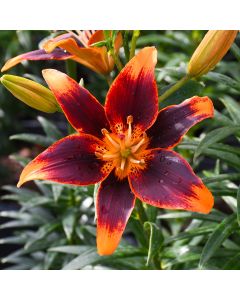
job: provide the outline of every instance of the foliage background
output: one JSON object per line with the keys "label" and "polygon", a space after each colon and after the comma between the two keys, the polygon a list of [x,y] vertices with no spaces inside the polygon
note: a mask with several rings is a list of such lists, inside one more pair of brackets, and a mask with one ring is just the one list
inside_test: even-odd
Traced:
{"label": "foliage background", "polygon": [[[62,114],[49,115],[35,111],[12,97],[9,92],[0,85],[0,183],[1,187],[0,216],[0,255],[2,268],[23,269],[82,269],[86,268],[129,269],[240,269],[239,201],[240,155],[239,144],[240,128],[239,105],[240,83],[240,53],[238,37],[229,52],[213,71],[198,80],[192,80],[162,103],[162,107],[179,102],[194,95],[207,95],[212,98],[216,111],[214,120],[206,120],[193,128],[177,149],[191,164],[213,193],[215,197],[215,206],[210,215],[204,215],[187,212],[161,210],[146,205],[143,210],[137,205],[131,217],[121,244],[114,255],[109,257],[101,257],[97,255],[95,245],[94,196],[94,187],[71,187],[43,182],[30,183],[20,190],[15,187],[20,172],[23,165],[59,137],[67,135],[67,122]],[[140,48],[149,45],[155,45],[158,50],[158,66],[156,70],[156,77],[160,94],[185,74],[186,65],[194,50],[201,40],[205,31],[142,31],[136,46]],[[12,69],[8,73],[24,76],[44,84],[40,70],[50,67],[65,71],[71,67],[76,68],[76,79],[84,78],[85,86],[99,99],[103,101],[108,88],[105,79],[80,65],[49,61],[47,62],[27,62]],[[24,52],[36,49],[40,41],[52,33],[49,31],[0,31],[0,62],[1,66],[9,58]],[[29,135],[18,135],[26,132]]]}

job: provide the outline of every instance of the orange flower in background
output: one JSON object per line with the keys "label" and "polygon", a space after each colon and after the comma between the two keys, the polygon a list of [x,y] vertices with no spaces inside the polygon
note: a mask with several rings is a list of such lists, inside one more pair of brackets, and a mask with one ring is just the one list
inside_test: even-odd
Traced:
{"label": "orange flower in background", "polygon": [[203,75],[207,73],[215,67],[217,63],[221,60],[230,48],[236,37],[238,32],[237,30],[209,30],[193,54],[189,63],[187,73],[192,77],[198,77]]}
{"label": "orange flower in background", "polygon": [[96,211],[97,217],[97,246],[99,255],[109,255],[113,253],[118,245],[134,206],[136,197],[144,202],[157,207],[171,209],[181,209],[204,213],[209,213],[213,205],[213,197],[211,193],[203,183],[195,174],[188,163],[178,154],[171,149],[181,141],[184,134],[194,125],[202,120],[213,116],[213,106],[211,100],[207,97],[193,97],[178,105],[173,105],[158,111],[158,98],[157,87],[154,75],[154,71],[157,60],[157,50],[153,47],[146,47],[139,52],[121,71],[111,86],[107,94],[104,108],[91,93],[65,74],[56,70],[49,69],[43,71],[43,75],[68,120],[78,133],[66,137],[55,143],[39,155],[24,168],[17,187],[28,181],[37,179],[48,180],[65,184],[86,185],[100,183],[97,195]]}
{"label": "orange flower in background", "polygon": [[[97,47],[91,45],[101,41],[105,40],[104,34],[103,30],[93,31],[85,30],[87,31],[76,31],[77,33],[72,32],[60,35],[54,38],[47,40],[42,46],[43,49],[37,50],[22,54],[7,61],[3,67],[1,71],[3,72],[11,68],[22,61],[27,60],[62,60],[71,59],[81,64],[98,73],[105,75],[109,74],[113,70],[114,66],[114,62],[112,57],[108,52],[106,46]],[[114,45],[115,54],[117,53],[122,45],[122,38],[121,33],[118,33],[115,40]]]}

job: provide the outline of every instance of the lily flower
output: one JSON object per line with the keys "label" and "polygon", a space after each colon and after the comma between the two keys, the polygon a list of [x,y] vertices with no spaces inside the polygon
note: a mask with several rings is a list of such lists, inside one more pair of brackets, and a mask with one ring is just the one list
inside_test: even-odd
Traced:
{"label": "lily flower", "polygon": [[[104,34],[103,30],[93,31],[85,30],[87,31],[77,31],[77,33],[72,32],[65,34],[60,35],[54,38],[48,40],[42,44],[43,49],[37,50],[22,54],[7,61],[1,70],[3,72],[11,68],[22,61],[27,60],[62,60],[71,59],[85,66],[98,73],[105,75],[109,74],[113,70],[114,66],[114,61],[112,57],[108,52],[106,46],[97,47],[93,45],[104,40],[105,40]],[[118,33],[116,37],[114,46],[115,50],[117,54],[122,44],[122,38],[121,33]]]}
{"label": "lily flower", "polygon": [[213,197],[211,193],[203,183],[195,174],[188,163],[178,154],[171,149],[181,141],[184,134],[195,124],[206,118],[213,117],[213,106],[211,100],[207,97],[193,97],[178,105],[173,105],[158,111],[158,96],[157,87],[154,75],[154,70],[157,60],[157,52],[155,47],[146,47],[139,52],[121,71],[111,86],[107,94],[105,108],[101,105],[91,93],[65,74],[53,69],[44,70],[43,75],[68,120],[78,133],[65,137],[54,144],[40,154],[24,168],[17,187],[30,180],[41,179],[67,184],[84,185],[100,183],[97,196],[96,210],[97,216],[97,246],[99,255],[109,255],[113,253],[119,243],[127,222],[134,207],[136,197],[146,203],[157,207],[169,209],[180,209],[203,213],[209,213],[213,205]]}

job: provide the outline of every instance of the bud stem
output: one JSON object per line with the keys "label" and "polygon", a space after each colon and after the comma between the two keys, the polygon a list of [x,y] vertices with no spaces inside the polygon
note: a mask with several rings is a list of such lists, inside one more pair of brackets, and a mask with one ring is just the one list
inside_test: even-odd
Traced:
{"label": "bud stem", "polygon": [[116,65],[119,72],[122,70],[123,66],[119,58],[119,57],[115,52],[114,48],[113,47],[110,51],[110,53],[114,60],[115,64]]}
{"label": "bud stem", "polygon": [[191,78],[191,77],[187,75],[186,74],[183,78],[178,81],[171,87],[166,91],[158,98],[160,104],[163,101],[176,91],[189,81]]}
{"label": "bud stem", "polygon": [[123,40],[123,44],[125,55],[125,56],[127,63],[129,60],[130,55],[129,44],[129,31],[127,30],[123,31],[122,30],[122,35],[124,36]]}
{"label": "bud stem", "polygon": [[133,33],[131,42],[131,46],[130,55],[129,59],[133,58],[135,54],[136,43],[138,38],[140,34],[140,30],[134,30]]}

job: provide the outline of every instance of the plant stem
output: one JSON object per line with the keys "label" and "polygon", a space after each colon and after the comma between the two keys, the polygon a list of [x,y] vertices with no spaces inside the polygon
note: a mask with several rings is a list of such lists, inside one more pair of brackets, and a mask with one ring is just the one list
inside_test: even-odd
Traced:
{"label": "plant stem", "polygon": [[114,60],[115,64],[116,65],[119,72],[122,70],[123,66],[120,60],[118,55],[116,55],[115,50],[112,48],[110,51],[110,53]]}
{"label": "plant stem", "polygon": [[136,43],[138,38],[140,34],[140,30],[134,30],[133,33],[131,43],[130,57],[129,59],[133,58],[135,54]]}
{"label": "plant stem", "polygon": [[110,74],[109,74],[105,76],[107,82],[109,86],[110,87],[113,81],[112,76],[111,78]]}
{"label": "plant stem", "polygon": [[138,210],[139,219],[142,225],[144,225],[144,223],[148,221],[148,220],[145,210],[143,206],[142,201],[137,199],[136,204],[137,212]]}
{"label": "plant stem", "polygon": [[184,77],[177,82],[165,92],[158,98],[160,104],[163,101],[176,91],[189,81],[191,78],[187,75],[184,76]]}
{"label": "plant stem", "polygon": [[125,56],[127,63],[129,60],[130,55],[129,44],[129,31],[127,30],[125,30],[124,33],[122,31],[123,37],[123,44]]}
{"label": "plant stem", "polygon": [[67,61],[66,59],[66,71],[69,76],[75,80],[77,80],[77,66],[76,62],[68,59]]}

